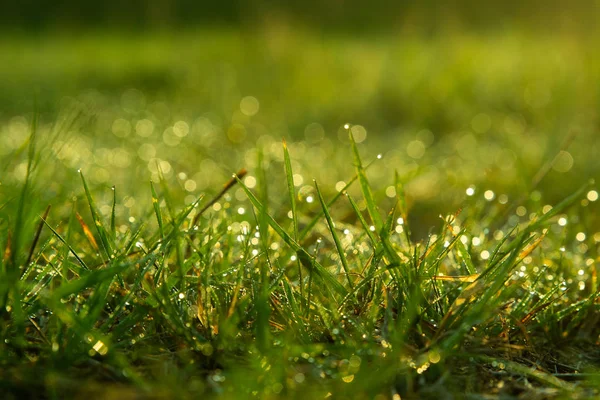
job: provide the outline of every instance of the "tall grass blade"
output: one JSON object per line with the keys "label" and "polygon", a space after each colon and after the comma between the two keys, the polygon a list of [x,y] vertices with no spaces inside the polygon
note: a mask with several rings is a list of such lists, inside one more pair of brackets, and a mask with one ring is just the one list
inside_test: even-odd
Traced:
{"label": "tall grass blade", "polygon": [[52,205],[48,205],[40,221],[36,230],[35,236],[29,251],[27,259],[25,264],[25,268],[27,268],[31,262],[33,257],[34,252],[40,237],[44,224],[44,220],[46,220],[49,214]]}
{"label": "tall grass blade", "polygon": [[270,334],[269,320],[271,313],[269,298],[270,294],[269,290],[268,273],[271,269],[271,261],[269,255],[269,234],[268,229],[269,225],[268,216],[268,190],[267,179],[264,167],[264,158],[262,150],[259,148],[257,156],[257,172],[258,184],[262,207],[257,207],[258,213],[257,217],[260,236],[260,241],[262,248],[264,257],[266,262],[259,265],[260,273],[256,306],[257,317],[256,322],[256,338],[259,349],[263,352],[269,350]]}
{"label": "tall grass blade", "polygon": [[152,202],[159,229],[160,240],[164,242],[164,236],[165,238],[164,231],[162,214],[160,208],[159,199],[157,195],[156,191],[152,182],[150,182],[151,191],[152,197]]}
{"label": "tall grass blade", "polygon": [[354,164],[361,189],[369,215],[377,231],[380,232],[383,226],[383,221],[374,200],[370,185],[367,178],[358,149],[358,148],[350,128],[348,131],[354,157]]}
{"label": "tall grass blade", "polygon": [[352,291],[354,284],[353,283],[350,274],[350,268],[346,256],[345,252],[336,230],[335,225],[333,221],[328,208],[323,198],[322,194],[316,181],[314,181],[315,186],[328,226],[333,238],[336,248],[338,254],[348,281],[349,286]]}
{"label": "tall grass blade", "polygon": [[406,199],[406,195],[404,189],[404,184],[401,180],[398,172],[396,169],[395,174],[395,184],[396,196],[399,206],[400,214],[402,218],[403,222],[402,226],[405,237],[408,244],[412,243],[411,242],[411,233],[410,226],[408,218],[408,209]]}
{"label": "tall grass blade", "polygon": [[237,182],[236,178],[241,179],[247,174],[247,170],[245,168],[241,168],[235,175],[235,176],[228,180],[220,192],[216,195],[196,214],[192,223],[192,227],[193,226],[197,225],[199,219],[202,215],[231,189]]}
{"label": "tall grass blade", "polygon": [[88,266],[86,264],[82,259],[66,240],[45,220],[43,221],[46,225],[59,240],[60,241],[66,246],[71,253],[77,260],[84,269],[89,270]]}
{"label": "tall grass blade", "polygon": [[20,261],[22,233],[25,228],[25,215],[31,180],[35,160],[36,144],[38,124],[38,113],[34,112],[32,121],[28,147],[28,159],[25,179],[19,197],[12,237],[10,256],[10,265],[12,269],[9,279],[17,279],[19,275],[16,269],[20,267]]}
{"label": "tall grass blade", "polygon": [[294,240],[298,240],[298,222],[296,206],[296,195],[293,177],[293,173],[288,148],[285,139],[283,141],[283,147],[284,161],[287,183],[291,209],[292,214],[293,228],[293,236]]}
{"label": "tall grass blade", "polygon": [[114,242],[116,239],[116,187],[112,185],[113,200],[111,209],[110,226],[111,237]]}
{"label": "tall grass blade", "polygon": [[[285,170],[292,215],[293,227],[293,239],[297,241],[299,240],[298,223],[298,218],[296,204],[296,194],[293,176],[291,161],[286,141],[283,138],[283,149]],[[302,266],[300,260],[297,260],[298,272],[298,278],[300,293],[300,298],[303,299],[303,290],[304,286],[302,270]]]}
{"label": "tall grass blade", "polygon": [[[344,297],[348,292],[333,275],[327,270],[289,235],[269,214],[265,214],[266,220],[271,227],[297,255],[304,266],[310,270],[316,275],[325,283],[327,288],[331,289],[338,294]],[[238,179],[238,181],[251,202],[259,211],[263,209],[263,205],[245,184]]]}
{"label": "tall grass blade", "polygon": [[84,233],[84,235],[94,250],[95,251],[99,251],[99,247],[90,229],[83,219],[79,213],[75,213],[76,217]]}
{"label": "tall grass blade", "polygon": [[[299,235],[299,241],[301,242],[313,229],[316,224],[320,221],[323,216],[323,212],[321,209],[300,232]],[[331,199],[327,204],[328,208],[334,205],[341,196],[345,194],[348,188],[350,188],[354,182],[358,179],[358,175],[354,175]],[[364,167],[365,171],[369,169],[378,159],[374,159],[369,164]]]}
{"label": "tall grass blade", "polygon": [[113,247],[110,242],[108,233],[103,224],[102,223],[101,218],[90,190],[85,179],[82,171],[80,171],[80,175],[83,183],[84,189],[94,224],[98,233],[104,251],[108,261],[111,259],[112,249]]}

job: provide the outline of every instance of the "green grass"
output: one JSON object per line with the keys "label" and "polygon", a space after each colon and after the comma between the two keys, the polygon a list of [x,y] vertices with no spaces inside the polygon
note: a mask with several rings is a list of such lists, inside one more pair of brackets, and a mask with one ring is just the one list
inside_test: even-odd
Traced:
{"label": "green grass", "polygon": [[[15,59],[12,66],[3,65],[0,101],[8,103],[37,86],[41,114],[32,114],[27,102],[12,104],[0,122],[0,391],[5,398],[122,397],[331,398],[593,398],[600,395],[598,252],[600,240],[597,193],[597,91],[592,90],[599,60],[568,39],[454,36],[445,39],[383,38],[373,47],[351,38],[320,39],[296,31],[264,47],[265,36],[214,32],[202,36],[184,35],[174,45],[165,37],[122,39],[97,37],[43,42],[49,69],[40,68],[35,53],[41,46],[24,39],[0,44]],[[67,44],[79,50],[81,57],[67,56]],[[171,62],[186,49],[188,63]],[[77,97],[62,101],[54,94],[69,92]],[[447,69],[433,62],[445,55]]]}

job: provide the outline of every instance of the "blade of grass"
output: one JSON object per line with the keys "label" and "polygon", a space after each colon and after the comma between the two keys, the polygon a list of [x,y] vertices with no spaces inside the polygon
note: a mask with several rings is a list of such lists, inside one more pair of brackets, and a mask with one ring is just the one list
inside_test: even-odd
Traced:
{"label": "blade of grass", "polygon": [[[350,128],[348,128],[348,132],[354,156],[354,161],[356,172],[360,185],[362,194],[365,201],[368,213],[374,225],[376,231],[379,235],[380,240],[384,250],[389,259],[388,264],[401,265],[401,260],[391,244],[387,235],[384,231],[385,226],[373,197],[370,185],[367,178],[357,146]],[[391,274],[400,288],[400,277],[395,270],[391,270]],[[408,279],[409,277],[406,273],[404,279]]]}
{"label": "blade of grass", "polygon": [[531,231],[539,228],[550,219],[556,216],[564,211],[571,206],[576,202],[581,199],[584,194],[588,189],[594,185],[595,181],[593,179],[588,182],[582,186],[572,194],[561,201],[548,212],[542,215],[539,219],[532,221],[528,228]]}
{"label": "blade of grass", "polygon": [[43,220],[45,224],[60,241],[64,244],[77,260],[84,269],[89,270],[88,266],[85,263],[81,258],[64,238],[44,219],[45,220]]}
{"label": "blade of grass", "polygon": [[[299,242],[303,240],[313,229],[314,227],[323,216],[323,212],[322,210],[317,213],[307,225],[303,228],[299,234]],[[333,206],[342,195],[346,193],[347,189],[358,179],[358,175],[354,175],[338,192],[333,197],[327,204],[328,208],[329,207]],[[365,167],[365,171],[377,161],[380,159],[378,158],[373,160]]]}
{"label": "blade of grass", "polygon": [[349,201],[357,217],[374,248],[378,243],[379,242],[361,212],[358,206],[351,196],[347,192],[345,194]]}
{"label": "blade of grass", "polygon": [[354,284],[353,283],[350,274],[350,269],[342,244],[336,231],[335,226],[329,211],[318,185],[316,181],[313,181],[325,216],[329,229],[331,233],[341,262],[348,281],[349,286],[352,291]]}
{"label": "blade of grass", "polygon": [[354,164],[356,169],[356,173],[366,205],[371,220],[378,232],[383,228],[383,221],[380,215],[373,197],[370,185],[367,178],[357,146],[350,128],[348,132],[354,156]]}
{"label": "blade of grass", "polygon": [[76,217],[84,233],[84,235],[94,250],[95,251],[99,251],[99,247],[91,231],[79,213],[75,213]]}
{"label": "blade of grass", "polygon": [[[33,257],[34,252],[40,237],[42,229],[44,225],[44,220],[46,220],[49,214],[52,205],[48,205],[39,223],[35,234],[34,239],[31,245],[29,253],[25,264],[26,268],[30,264]],[[23,275],[25,272],[27,271],[23,271]]]}
{"label": "blade of grass", "polygon": [[100,215],[94,201],[93,197],[85,179],[82,171],[80,170],[80,175],[83,183],[84,189],[94,224],[100,238],[107,260],[110,260],[113,246],[111,244],[109,240],[108,233],[101,222]]}
{"label": "blade of grass", "polygon": [[[289,196],[293,223],[293,239],[297,241],[299,240],[298,225],[298,218],[296,206],[296,195],[293,177],[293,173],[288,148],[285,139],[283,139],[283,146],[284,162]],[[300,298],[303,299],[303,285],[302,266],[300,260],[297,259],[299,288],[300,290]]]}
{"label": "blade of grass", "polygon": [[159,229],[160,238],[161,242],[164,242],[164,231],[162,214],[160,208],[159,200],[153,184],[151,180],[150,184],[152,197],[152,202]]}
{"label": "blade of grass", "polygon": [[[348,292],[341,283],[312,256],[289,235],[269,214],[265,214],[266,220],[271,227],[297,255],[305,267],[308,268],[317,275],[326,284],[328,288],[332,289],[341,296],[345,296]],[[241,180],[237,179],[252,204],[259,210],[263,210],[263,205],[258,199]]]}
{"label": "blade of grass", "polygon": [[288,148],[285,139],[283,141],[283,147],[284,161],[286,176],[291,208],[292,213],[293,229],[293,236],[294,240],[298,241],[298,222],[296,206],[296,196],[294,183],[293,178],[293,173]]}
{"label": "blade of grass", "polygon": [[221,191],[216,195],[196,214],[192,223],[192,227],[193,226],[197,225],[199,219],[204,212],[218,201],[229,190],[240,180],[247,174],[247,170],[244,168],[242,168],[226,183]]}
{"label": "blade of grass", "polygon": [[547,373],[535,368],[526,366],[516,362],[503,359],[502,360],[492,357],[478,354],[473,356],[488,363],[497,365],[502,363],[507,371],[527,376],[547,385],[552,386],[565,391],[565,394],[574,393],[575,385],[567,382]]}
{"label": "blade of grass", "polygon": [[[469,275],[473,275],[476,274],[476,269],[474,265],[470,254],[467,249],[464,245],[461,240],[453,240],[458,251],[458,255],[465,265]],[[448,232],[452,235],[454,239],[460,238],[465,232],[464,228],[457,234],[454,233],[452,223],[456,219],[457,214],[450,218],[455,218],[453,219],[443,219]]]}
{"label": "blade of grass", "polygon": [[122,272],[131,267],[129,264],[119,264],[121,265],[112,266],[107,268],[90,271],[84,274],[79,278],[70,281],[53,290],[53,291],[47,295],[50,296],[57,301],[70,295],[78,293],[87,288],[93,287],[97,286],[100,282],[105,281],[114,277],[120,272]]}
{"label": "blade of grass", "polygon": [[116,187],[112,185],[113,200],[111,210],[110,227],[112,240],[115,241],[116,239]]}
{"label": "blade of grass", "polygon": [[164,200],[165,205],[168,212],[168,215],[172,221],[173,220],[175,213],[173,205],[171,199],[170,191],[165,179],[163,170],[159,162],[156,166],[157,167],[159,182],[162,192],[162,197]]}
{"label": "blade of grass", "polygon": [[406,197],[404,189],[404,185],[401,181],[398,171],[396,169],[395,174],[395,182],[396,196],[399,206],[400,212],[403,222],[403,231],[407,242],[410,246],[411,240],[411,236],[410,227],[408,219],[408,209],[406,201]]}
{"label": "blade of grass", "polygon": [[269,255],[269,234],[268,229],[269,225],[268,216],[268,189],[266,173],[264,169],[264,155],[260,147],[257,154],[257,170],[258,186],[261,199],[262,207],[257,207],[258,213],[257,217],[260,237],[260,241],[264,257],[266,262],[259,264],[260,275],[258,289],[256,307],[257,316],[256,323],[256,338],[259,349],[264,353],[269,349],[270,335],[270,330],[269,321],[271,313],[269,302],[269,288],[268,273],[271,268],[271,261]]}
{"label": "blade of grass", "polygon": [[16,215],[12,238],[12,248],[10,254],[10,262],[11,266],[14,270],[14,273],[11,273],[11,279],[17,279],[18,275],[20,275],[16,270],[19,266],[19,259],[21,252],[20,245],[21,247],[22,234],[25,224],[24,222],[28,195],[34,163],[36,148],[36,139],[38,124],[38,113],[34,112],[30,130],[31,130],[29,139],[27,168],[24,182],[20,194]]}

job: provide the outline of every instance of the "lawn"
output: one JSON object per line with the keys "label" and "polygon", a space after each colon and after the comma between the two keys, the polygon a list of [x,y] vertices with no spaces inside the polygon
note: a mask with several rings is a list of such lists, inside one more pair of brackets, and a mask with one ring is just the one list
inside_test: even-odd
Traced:
{"label": "lawn", "polygon": [[600,237],[598,189],[599,163],[600,58],[594,37],[508,33],[471,34],[455,32],[433,36],[321,34],[277,26],[255,31],[216,29],[181,33],[56,35],[44,36],[7,35],[0,39],[0,258],[0,391],[4,398],[134,398],[348,398],[356,399],[454,398],[594,398],[600,395],[600,303],[597,283]]}

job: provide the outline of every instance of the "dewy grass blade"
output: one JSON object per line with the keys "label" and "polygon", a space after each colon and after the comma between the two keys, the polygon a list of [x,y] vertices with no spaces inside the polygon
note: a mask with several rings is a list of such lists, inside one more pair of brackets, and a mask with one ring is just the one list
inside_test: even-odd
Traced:
{"label": "dewy grass blade", "polygon": [[364,169],[362,163],[356,142],[350,129],[348,129],[348,132],[354,156],[354,162],[356,170],[356,174],[358,178],[363,196],[366,203],[367,209],[373,223],[377,232],[380,232],[383,226],[383,221],[377,207],[372,194],[371,188]]}
{"label": "dewy grass blade", "polygon": [[82,171],[80,170],[80,175],[83,183],[84,189],[90,210],[97,231],[105,253],[107,260],[110,260],[113,246],[110,244],[108,233],[101,222],[100,215],[96,206],[92,195],[85,179]]}
{"label": "dewy grass blade", "polygon": [[27,202],[26,200],[29,192],[29,188],[31,181],[36,149],[36,142],[38,123],[38,113],[35,111],[31,125],[31,131],[29,139],[27,168],[24,182],[20,194],[12,237],[10,256],[10,264],[14,271],[12,271],[10,279],[17,279],[19,275],[17,270],[19,267],[19,258],[21,251],[20,246],[21,248],[22,233],[25,226],[24,222]]}
{"label": "dewy grass blade", "polygon": [[130,235],[126,245],[125,245],[123,254],[128,255],[136,244],[138,243],[137,240],[141,233],[144,227],[144,224],[140,224],[136,229],[130,232]]}
{"label": "dewy grass blade", "polygon": [[116,187],[112,186],[113,200],[111,209],[110,228],[112,240],[115,241],[116,239]]}
{"label": "dewy grass blade", "polygon": [[[373,197],[370,185],[367,178],[366,173],[361,160],[357,145],[354,139],[351,129],[348,129],[348,132],[354,156],[354,161],[356,172],[367,209],[388,259],[388,264],[400,265],[401,261],[389,240],[389,236],[384,232],[385,226],[377,207]],[[389,270],[398,285],[400,285],[400,277],[396,270]],[[404,273],[404,280],[410,280],[408,274]]]}
{"label": "dewy grass blade", "polygon": [[[445,229],[449,232],[452,237],[452,241],[448,247],[455,246],[458,252],[457,257],[464,262],[468,274],[471,275],[476,274],[476,269],[470,254],[465,246],[461,240],[457,240],[466,232],[465,228],[461,229],[458,233],[454,233],[452,223],[455,219],[443,219]],[[449,218],[456,218],[456,216],[452,216],[454,217]]]}
{"label": "dewy grass blade", "polygon": [[[285,138],[283,141],[283,147],[284,161],[287,183],[293,222],[293,239],[297,241],[299,240],[298,225],[298,218],[296,206],[296,194],[290,156]],[[297,258],[299,288],[300,290],[300,298],[303,299],[303,290],[304,286],[301,261]]]}
{"label": "dewy grass blade", "polygon": [[172,220],[174,219],[175,212],[172,204],[170,192],[164,176],[164,173],[160,164],[161,163],[157,163],[157,168],[159,180],[159,184],[162,191],[162,197],[164,201],[165,207],[168,213],[169,218]]}
{"label": "dewy grass blade", "polygon": [[80,214],[76,212],[76,214],[75,215],[84,233],[84,235],[88,240],[94,251],[98,251],[99,247],[91,231],[88,226],[83,219]]}
{"label": "dewy grass blade", "polygon": [[271,313],[269,302],[269,282],[268,273],[271,268],[271,261],[269,255],[269,251],[268,212],[267,208],[268,200],[268,192],[267,177],[264,168],[264,158],[262,149],[259,149],[257,156],[257,171],[258,185],[263,207],[257,208],[258,212],[257,219],[260,237],[260,241],[262,248],[264,257],[266,262],[259,264],[260,272],[260,279],[256,296],[256,304],[255,304],[257,316],[255,324],[256,339],[259,348],[263,353],[269,349],[270,333],[269,321]]}
{"label": "dewy grass blade", "polygon": [[328,208],[324,200],[321,192],[316,181],[314,181],[315,187],[323,210],[329,229],[331,233],[341,262],[348,281],[349,286],[352,291],[354,284],[353,283],[350,274],[350,270],[344,249],[335,228],[335,225],[333,221]]}
{"label": "dewy grass blade", "polygon": [[[504,369],[512,373],[519,374],[527,376],[540,382],[557,388],[565,391],[565,394],[573,393],[575,389],[575,385],[564,380],[558,378],[535,367],[526,366],[516,362],[504,359],[500,359],[483,355],[475,355],[474,357],[490,364],[504,364]],[[468,356],[473,357],[473,354]]]}
{"label": "dewy grass blade", "polygon": [[156,191],[152,182],[150,182],[151,191],[152,197],[152,202],[159,229],[159,233],[160,235],[161,241],[164,241],[164,233],[162,213],[161,213],[159,201]]}
{"label": "dewy grass blade", "polygon": [[362,214],[358,206],[352,197],[347,193],[345,194],[349,201],[354,212],[362,226],[365,232],[369,238],[373,247],[377,246],[379,242]]}
{"label": "dewy grass blade", "polygon": [[298,241],[298,221],[296,207],[296,196],[292,169],[291,162],[286,141],[283,139],[283,147],[284,161],[287,183],[290,201],[292,215],[293,227],[293,236],[294,240]]}
{"label": "dewy grass blade", "polygon": [[[48,205],[42,217],[41,218],[37,229],[25,264],[25,268],[27,268],[32,260],[34,251],[37,244],[39,240],[44,224],[44,220],[46,220],[49,214],[52,205]],[[24,270],[23,275],[25,272]]]}
{"label": "dewy grass blade", "polygon": [[[305,267],[308,268],[327,284],[329,288],[333,289],[337,293],[342,296],[346,295],[347,291],[341,283],[314,258],[289,235],[269,214],[265,214],[265,217],[268,223],[271,227],[297,255]],[[251,202],[259,211],[263,209],[263,206],[253,193],[238,178],[238,182],[243,189]]]}
{"label": "dewy grass blade", "polygon": [[[303,228],[299,234],[299,241],[301,241],[311,232],[318,221],[322,218],[323,214],[322,210],[315,215],[307,225]],[[355,174],[332,198],[327,204],[328,207],[330,207],[337,202],[337,201],[358,178]],[[379,158],[371,161],[368,165],[364,167],[365,171],[369,169]]]}
{"label": "dewy grass blade", "polygon": [[555,216],[561,213],[576,202],[582,198],[584,193],[594,184],[594,180],[590,180],[589,182],[583,185],[576,191],[572,194],[561,201],[548,212],[544,214],[538,219],[533,221],[527,228],[531,231],[537,229],[550,219]]}
{"label": "dewy grass blade", "polygon": [[458,241],[455,241],[458,253],[464,262],[467,270],[468,274],[472,274],[471,275],[476,273],[476,269],[471,258],[471,256],[464,245],[460,240],[456,240]]}
{"label": "dewy grass blade", "polygon": [[85,263],[66,240],[45,220],[43,220],[46,225],[52,232],[62,243],[66,245],[68,249],[73,255],[84,269],[89,270],[88,266]]}
{"label": "dewy grass blade", "polygon": [[410,244],[411,242],[411,238],[410,227],[408,219],[408,210],[404,188],[404,184],[401,180],[397,170],[395,172],[395,183],[396,197],[398,201],[400,210],[400,214],[402,218],[402,224],[403,230],[407,243]]}
{"label": "dewy grass blade", "polygon": [[53,290],[50,295],[53,299],[58,301],[59,299],[64,298],[72,294],[78,293],[88,287],[94,287],[101,282],[114,278],[119,272],[122,272],[131,267],[128,263],[115,266],[87,272],[77,279],[75,279],[63,284],[59,287]]}
{"label": "dewy grass blade", "polygon": [[247,173],[247,169],[243,168],[236,173],[235,177],[232,177],[224,186],[220,192],[216,195],[206,204],[201,208],[195,216],[192,222],[192,226],[197,225],[200,217],[212,206],[227,193],[227,191],[231,189],[237,182],[236,178],[242,179]]}
{"label": "dewy grass blade", "polygon": [[[358,219],[369,238],[375,250],[376,259],[383,259],[384,262],[389,271],[390,275],[399,283],[399,277],[396,268],[401,265],[398,256],[392,248],[392,253],[390,255],[390,247],[385,245],[384,240],[379,240],[371,229],[360,211],[358,206],[351,196],[346,193],[346,195]],[[371,264],[370,272],[374,271],[378,266],[379,262]]]}

